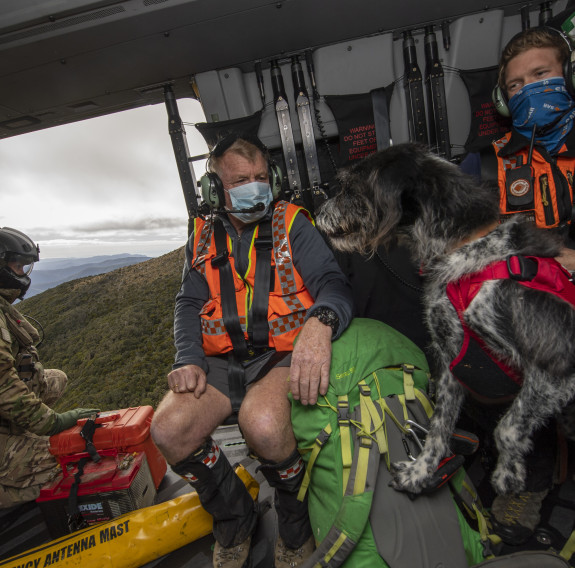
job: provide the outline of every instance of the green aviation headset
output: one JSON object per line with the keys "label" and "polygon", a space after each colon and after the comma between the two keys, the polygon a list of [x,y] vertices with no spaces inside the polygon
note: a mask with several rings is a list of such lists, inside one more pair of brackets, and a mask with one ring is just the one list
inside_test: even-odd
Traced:
{"label": "green aviation headset", "polygon": [[[268,174],[271,191],[274,200],[280,196],[282,183],[282,173],[280,167],[271,160],[268,149],[257,136],[233,133],[220,140],[214,147],[210,153],[208,160],[208,166],[212,157],[220,157],[239,139],[244,140],[254,145],[262,152],[268,163]],[[201,190],[201,194],[203,201],[212,209],[219,209],[224,207],[225,199],[223,184],[218,175],[214,172],[206,172],[201,178],[199,183]]]}
{"label": "green aviation headset", "polygon": [[[575,77],[572,59],[574,54],[571,44],[567,36],[563,32],[551,27],[547,26],[544,28],[560,35],[567,45],[569,50],[569,55],[563,65],[563,73],[565,80],[567,90],[571,97],[575,99]],[[502,87],[497,83],[492,92],[492,99],[498,113],[506,117],[512,116],[511,115],[508,104],[508,99]],[[521,32],[514,37],[520,36]]]}

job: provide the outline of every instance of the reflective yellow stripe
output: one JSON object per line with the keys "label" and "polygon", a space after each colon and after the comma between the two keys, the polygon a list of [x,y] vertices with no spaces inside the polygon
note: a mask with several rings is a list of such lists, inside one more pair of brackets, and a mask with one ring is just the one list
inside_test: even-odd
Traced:
{"label": "reflective yellow stripe", "polygon": [[[238,275],[244,282],[246,287],[245,310],[246,315],[251,308],[253,301],[253,288],[249,285],[248,280],[248,276],[250,272],[252,266],[253,254],[253,250],[255,245],[256,233],[260,234],[259,233],[259,225],[257,230],[253,232],[251,242],[250,242],[248,258],[249,259],[247,269],[243,277],[238,274]],[[230,245],[230,251],[232,246],[231,238],[229,235]]]}
{"label": "reflective yellow stripe", "polygon": [[[346,541],[349,538],[343,533],[341,533],[337,540],[336,540],[334,544],[326,554],[324,557],[324,562],[328,564],[333,557]],[[320,562],[314,566],[321,568],[323,566]]]}

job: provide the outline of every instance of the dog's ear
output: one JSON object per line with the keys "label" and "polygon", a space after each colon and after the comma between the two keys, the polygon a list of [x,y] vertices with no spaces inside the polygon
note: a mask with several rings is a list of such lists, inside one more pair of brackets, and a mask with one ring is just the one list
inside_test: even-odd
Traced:
{"label": "dog's ear", "polygon": [[376,205],[383,215],[385,222],[398,226],[404,226],[413,224],[421,212],[420,195],[424,189],[425,177],[422,165],[422,157],[427,154],[427,149],[415,144],[401,144],[391,148],[380,154],[381,159],[373,171],[371,182],[374,187],[374,198]]}

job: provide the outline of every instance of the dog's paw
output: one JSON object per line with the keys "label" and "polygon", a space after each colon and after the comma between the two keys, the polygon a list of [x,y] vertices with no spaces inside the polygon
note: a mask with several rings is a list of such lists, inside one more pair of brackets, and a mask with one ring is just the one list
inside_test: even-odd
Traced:
{"label": "dog's paw", "polygon": [[422,462],[416,461],[404,461],[391,464],[391,469],[392,479],[389,485],[396,490],[403,491],[413,494],[418,494],[425,488],[425,482],[428,478],[429,474]]}
{"label": "dog's paw", "polygon": [[525,486],[525,474],[524,469],[517,465],[514,467],[502,467],[498,465],[492,475],[491,482],[493,487],[497,494],[501,495],[511,493],[519,493],[523,491]]}

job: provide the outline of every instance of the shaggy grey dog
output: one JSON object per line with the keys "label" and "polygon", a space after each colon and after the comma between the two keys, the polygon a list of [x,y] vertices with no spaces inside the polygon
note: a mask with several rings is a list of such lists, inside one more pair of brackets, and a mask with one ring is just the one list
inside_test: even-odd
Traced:
{"label": "shaggy grey dog", "polygon": [[[368,253],[398,237],[407,240],[426,277],[424,301],[427,324],[431,333],[437,384],[436,405],[424,449],[416,461],[394,463],[393,484],[396,489],[419,493],[428,487],[429,481],[442,459],[450,454],[448,441],[457,421],[467,391],[449,370],[462,345],[463,330],[456,311],[446,294],[446,284],[512,255],[555,257],[562,246],[552,234],[514,220],[499,225],[498,196],[492,190],[477,184],[454,165],[437,157],[420,145],[402,144],[372,155],[340,174],[341,192],[324,204],[316,221],[336,249]],[[493,432],[500,458],[490,480],[498,494],[516,493],[524,490],[526,478],[525,456],[531,451],[533,433],[564,408],[575,394],[575,309],[553,294],[528,288],[511,279],[485,281],[463,316],[467,326],[477,334],[500,361],[518,371],[524,381],[509,400],[513,400]]]}

